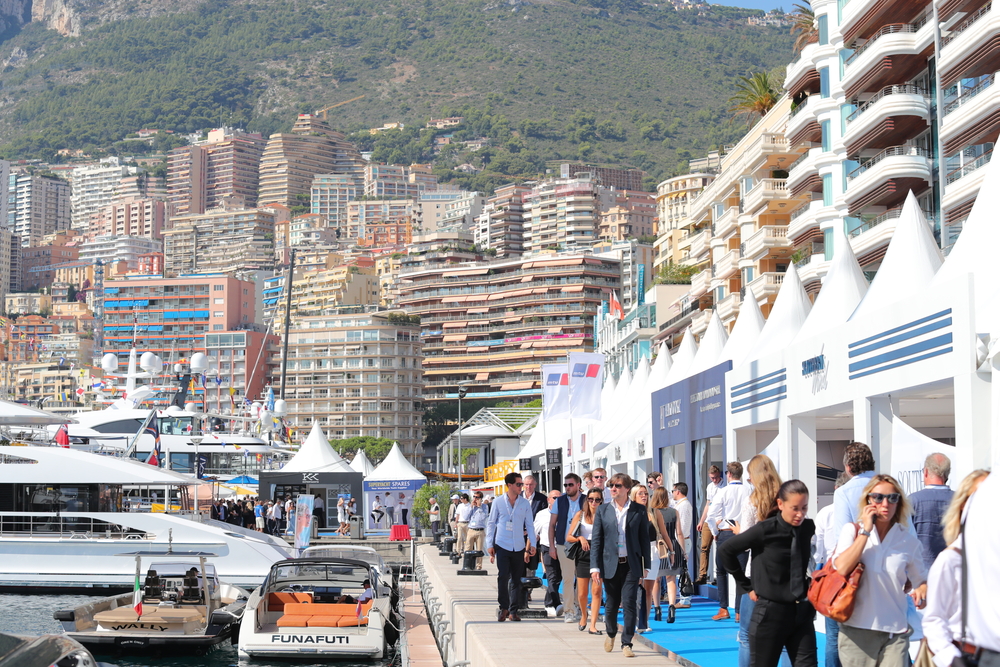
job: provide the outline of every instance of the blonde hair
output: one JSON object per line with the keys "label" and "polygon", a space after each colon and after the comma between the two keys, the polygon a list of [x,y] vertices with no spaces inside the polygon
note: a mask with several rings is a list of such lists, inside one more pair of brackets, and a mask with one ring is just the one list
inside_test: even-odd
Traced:
{"label": "blonde hair", "polygon": [[890,475],[884,474],[878,474],[873,476],[864,489],[860,497],[858,509],[860,514],[868,503],[868,497],[874,487],[882,483],[886,483],[891,484],[900,496],[900,500],[896,507],[896,511],[891,521],[894,523],[898,523],[905,527],[909,525],[909,518],[911,514],[911,506],[906,494],[901,487],[897,480]]}
{"label": "blonde hair", "polygon": [[643,489],[647,491],[647,506],[649,503],[649,496],[648,489],[645,485],[641,484],[635,484],[629,491],[629,497],[630,501],[637,502],[637,496],[640,489]]}
{"label": "blonde hair", "polygon": [[748,462],[747,471],[753,489],[749,497],[749,501],[756,511],[758,521],[762,521],[768,518],[777,511],[777,498],[782,482],[771,459],[765,455],[757,454]]}
{"label": "blonde hair", "polygon": [[944,540],[949,545],[958,538],[961,528],[962,514],[967,503],[978,483],[990,474],[989,470],[977,469],[965,477],[954,494],[942,520]]}

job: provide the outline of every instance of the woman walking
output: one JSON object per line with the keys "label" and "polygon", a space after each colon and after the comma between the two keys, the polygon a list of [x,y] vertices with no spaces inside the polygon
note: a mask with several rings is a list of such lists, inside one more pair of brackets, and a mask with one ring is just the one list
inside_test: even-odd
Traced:
{"label": "woman walking", "polygon": [[657,544],[658,536],[665,533],[662,515],[658,512],[654,512],[650,506],[648,489],[645,485],[637,484],[630,491],[630,500],[646,507],[649,520],[649,536],[651,555],[651,565],[646,577],[640,580],[643,591],[639,598],[639,612],[637,620],[637,632],[642,633],[649,632],[648,618],[653,599],[653,588],[658,575],[661,561]]}
{"label": "woman walking", "polygon": [[907,620],[907,590],[918,608],[923,608],[926,597],[927,577],[920,541],[907,529],[911,508],[899,483],[890,475],[880,474],[872,477],[863,490],[859,504],[859,523],[846,525],[841,533],[834,558],[834,564],[839,574],[848,577],[858,563],[863,563],[865,570],[855,595],[855,605],[851,617],[841,625],[838,646],[842,667],[908,667],[910,660],[908,651],[911,632]]}
{"label": "woman walking", "polygon": [[578,606],[581,611],[581,622],[578,627],[581,632],[588,628],[587,617],[587,596],[589,588],[592,602],[590,611],[589,634],[598,636],[604,633],[596,628],[602,596],[602,585],[600,581],[592,579],[590,569],[590,541],[592,536],[594,517],[598,508],[603,501],[603,493],[599,488],[588,492],[583,508],[576,513],[571,523],[567,541],[580,544],[581,550],[575,561],[575,574],[577,581]]}
{"label": "woman walking", "polygon": [[347,514],[347,506],[345,501],[342,497],[338,499],[337,506],[337,511],[338,527],[336,534],[345,536],[349,534],[349,522]]}
{"label": "woman walking", "polygon": [[962,641],[962,579],[961,575],[963,543],[960,534],[963,514],[967,502],[990,473],[985,470],[976,470],[963,479],[951,502],[943,520],[945,541],[950,546],[940,553],[931,567],[928,577],[927,602],[923,617],[922,628],[930,650],[934,655],[934,663],[939,667],[950,667],[961,654],[954,643]]}
{"label": "woman walking", "polygon": [[[720,558],[725,569],[748,594],[755,604],[749,623],[749,664],[753,667],[777,667],[784,648],[788,651],[793,667],[814,667],[818,664],[814,623],[815,611],[806,596],[808,585],[807,576],[815,527],[813,521],[806,518],[809,496],[807,486],[799,480],[791,480],[781,485],[776,495],[778,512],[729,539],[720,548]],[[751,579],[747,578],[737,556],[748,548],[751,552]]]}
{"label": "woman walking", "polygon": [[658,621],[662,620],[660,601],[660,576],[666,579],[668,605],[667,623],[675,623],[675,608],[677,601],[677,584],[676,579],[684,565],[685,546],[683,536],[677,531],[678,513],[674,508],[669,507],[669,492],[661,486],[654,491],[650,505],[651,509],[660,514],[663,524],[663,530],[661,536],[667,543],[672,555],[665,559],[661,559],[658,575],[654,583],[652,594],[652,599],[655,604],[654,611],[654,618]]}

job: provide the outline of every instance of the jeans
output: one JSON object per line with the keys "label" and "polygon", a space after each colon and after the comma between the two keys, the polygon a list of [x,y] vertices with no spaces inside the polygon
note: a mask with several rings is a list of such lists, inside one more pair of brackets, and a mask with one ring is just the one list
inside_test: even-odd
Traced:
{"label": "jeans", "polygon": [[390,507],[386,506],[385,509],[388,518],[388,522],[390,526],[395,525],[394,513],[395,509],[394,507]]}
{"label": "jeans", "polygon": [[620,563],[613,577],[604,579],[604,588],[606,596],[605,611],[606,633],[608,637],[614,638],[618,632],[618,625],[617,621],[619,606],[623,611],[623,622],[621,642],[623,646],[631,646],[636,627],[639,584],[639,578],[642,573],[631,571],[628,562]]}
{"label": "jeans", "polygon": [[[721,548],[723,544],[735,534],[730,530],[725,530],[719,532],[716,538],[716,565],[717,587],[719,598],[719,605],[720,609],[728,609],[729,599],[729,577],[721,562]],[[749,556],[748,552],[739,553],[738,559],[741,569],[745,570]],[[737,589],[735,604],[735,609],[739,610],[743,595],[740,589]]]}
{"label": "jeans", "polygon": [[[741,601],[739,610],[740,618],[738,636],[739,647],[738,662],[739,667],[750,667],[751,661],[749,638],[749,630],[752,616],[756,603],[747,595],[743,595]],[[780,667],[790,667],[791,664],[787,652],[787,650],[783,649],[780,663]],[[834,646],[834,654],[837,650]]]}
{"label": "jeans", "polygon": [[516,551],[510,551],[494,544],[498,572],[498,602],[500,610],[507,610],[514,614],[517,610],[521,587],[521,580],[525,573],[524,550]]}
{"label": "jeans", "polygon": [[817,667],[817,650],[814,626],[815,610],[807,600],[797,603],[781,603],[763,599],[759,599],[752,612],[749,628],[750,667],[778,667],[782,652],[786,649],[794,667]]}
{"label": "jeans", "polygon": [[839,633],[840,627],[838,622],[829,618],[825,618],[826,634],[825,659],[825,667],[841,667],[838,647]]}
{"label": "jeans", "polygon": [[540,547],[547,583],[547,588],[545,599],[544,606],[553,608],[557,607],[561,604],[559,591],[559,587],[562,581],[562,576],[560,564],[558,558],[553,559],[550,554],[548,547]]}

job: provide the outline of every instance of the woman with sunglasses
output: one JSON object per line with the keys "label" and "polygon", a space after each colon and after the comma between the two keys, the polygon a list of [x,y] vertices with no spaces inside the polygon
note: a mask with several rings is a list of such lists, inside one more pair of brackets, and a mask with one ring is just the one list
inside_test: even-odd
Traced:
{"label": "woman with sunglasses", "polygon": [[912,633],[907,621],[907,591],[918,608],[923,608],[926,599],[927,577],[920,541],[907,529],[911,507],[899,483],[891,475],[874,475],[863,490],[859,504],[859,523],[845,525],[834,556],[834,565],[841,576],[848,576],[860,562],[865,569],[855,596],[855,605],[851,617],[841,625],[838,646],[842,667],[905,667],[909,665],[909,638]]}
{"label": "woman with sunglasses", "polygon": [[575,575],[577,579],[577,592],[579,609],[581,610],[581,622],[578,627],[581,632],[588,628],[587,619],[587,596],[589,588],[593,602],[590,611],[589,634],[598,636],[604,633],[596,628],[602,596],[602,583],[591,578],[590,542],[593,532],[594,517],[598,508],[603,503],[603,492],[596,488],[589,491],[582,509],[577,512],[572,521],[567,537],[567,542],[580,544],[581,550],[575,561]]}
{"label": "woman with sunglasses", "polygon": [[658,535],[665,535],[666,531],[662,515],[651,508],[648,488],[641,484],[637,484],[630,489],[629,496],[630,500],[646,507],[649,523],[648,536],[650,544],[651,564],[646,577],[640,580],[642,591],[639,598],[639,613],[637,619],[637,632],[644,633],[651,631],[648,622],[650,609],[652,605],[654,585],[658,576],[660,565],[659,551],[657,545]]}

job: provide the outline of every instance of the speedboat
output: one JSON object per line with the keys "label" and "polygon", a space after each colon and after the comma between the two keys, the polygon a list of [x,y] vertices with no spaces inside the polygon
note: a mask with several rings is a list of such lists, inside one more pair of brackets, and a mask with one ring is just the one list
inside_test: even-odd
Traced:
{"label": "speedboat", "polygon": [[134,592],[105,598],[71,609],[56,611],[53,617],[62,624],[67,636],[81,643],[93,652],[166,653],[204,654],[236,633],[249,595],[247,590],[220,581],[213,565],[205,563],[205,559],[217,555],[206,552],[187,555],[198,559],[198,563],[169,561],[152,563],[145,574],[143,586],[139,585],[140,562],[143,556],[161,557],[166,554],[154,551],[119,554],[136,557],[136,586]]}
{"label": "speedboat", "polygon": [[75,641],[60,635],[43,635],[39,637],[14,635],[0,632],[0,667],[102,667],[85,648]]}
{"label": "speedboat", "polygon": [[[264,583],[251,596],[247,604],[239,634],[238,651],[241,658],[278,658],[301,657],[329,659],[382,659],[389,643],[394,644],[398,636],[390,598],[383,595],[379,571],[363,560],[315,557],[288,560],[274,564]],[[361,603],[366,581],[370,583],[371,599]]]}
{"label": "speedboat", "polygon": [[[328,558],[362,560],[378,571],[378,583],[381,587],[383,596],[392,597],[395,593],[395,589],[393,572],[382,556],[374,548],[357,545],[344,545],[330,546],[314,546],[308,547],[302,552],[301,557],[306,558]],[[395,598],[392,605],[395,607]]]}
{"label": "speedboat", "polygon": [[[264,580],[272,564],[290,557],[287,543],[271,535],[208,519],[192,509],[190,489],[198,482],[186,476],[135,461],[56,447],[0,447],[0,590],[63,592],[132,591],[135,576],[117,555],[126,551],[210,552],[218,555],[214,562],[223,581],[252,590]],[[180,511],[137,511],[125,501],[133,492],[155,499],[176,499]]]}

